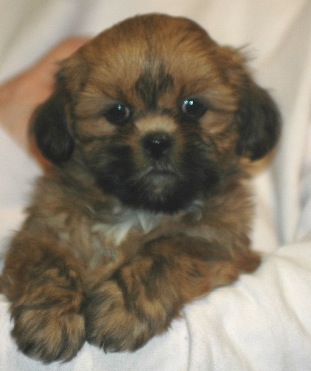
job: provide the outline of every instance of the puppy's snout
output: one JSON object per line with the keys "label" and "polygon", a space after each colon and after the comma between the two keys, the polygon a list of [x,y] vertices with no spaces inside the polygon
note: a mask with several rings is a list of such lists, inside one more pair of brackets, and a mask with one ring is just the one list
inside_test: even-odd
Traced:
{"label": "puppy's snout", "polygon": [[173,140],[171,136],[169,134],[162,132],[154,132],[144,136],[142,140],[142,143],[145,153],[149,156],[153,157],[154,159],[158,159],[169,153],[171,149],[173,144]]}

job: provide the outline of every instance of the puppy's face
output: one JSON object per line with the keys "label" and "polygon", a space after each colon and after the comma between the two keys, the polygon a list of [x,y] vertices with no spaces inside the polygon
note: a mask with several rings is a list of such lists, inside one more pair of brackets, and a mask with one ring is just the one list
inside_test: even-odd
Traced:
{"label": "puppy's face", "polygon": [[66,167],[72,161],[78,161],[89,171],[103,191],[112,194],[128,205],[155,211],[174,212],[184,207],[196,198],[204,195],[216,187],[218,183],[238,170],[241,156],[254,160],[263,156],[274,146],[278,131],[278,119],[276,109],[268,94],[253,82],[244,68],[244,60],[236,51],[216,45],[201,28],[189,20],[157,15],[148,15],[127,20],[96,37],[65,62],[57,77],[56,89],[52,97],[39,108],[34,119],[33,128],[38,145],[45,156],[57,165]]}

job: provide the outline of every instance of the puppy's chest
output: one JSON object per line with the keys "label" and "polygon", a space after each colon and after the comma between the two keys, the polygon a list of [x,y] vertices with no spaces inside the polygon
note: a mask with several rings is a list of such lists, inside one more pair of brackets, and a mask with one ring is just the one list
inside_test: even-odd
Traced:
{"label": "puppy's chest", "polygon": [[185,233],[189,225],[189,219],[191,224],[195,223],[201,216],[201,205],[196,203],[187,209],[179,213],[172,215],[168,215],[123,207],[118,204],[113,204],[106,202],[102,206],[94,203],[83,207],[77,201],[77,207],[73,209],[51,215],[45,221],[58,237],[59,242],[73,251],[77,258],[81,258],[90,269],[95,268],[104,264],[107,268],[108,272],[112,271],[118,266],[135,254],[149,241],[164,236],[181,233]]}
{"label": "puppy's chest", "polygon": [[93,250],[102,255],[116,260],[125,258],[133,254],[148,241],[166,235],[184,232],[189,219],[193,220],[198,218],[197,209],[194,213],[192,209],[173,215],[167,215],[159,213],[154,213],[142,210],[126,210],[121,212],[111,213],[109,220],[101,219],[97,220],[90,228],[92,239]]}

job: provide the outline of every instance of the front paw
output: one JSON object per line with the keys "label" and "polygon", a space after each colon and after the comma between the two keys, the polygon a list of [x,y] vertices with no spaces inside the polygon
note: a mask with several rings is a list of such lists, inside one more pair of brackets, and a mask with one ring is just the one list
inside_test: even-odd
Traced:
{"label": "front paw", "polygon": [[12,314],[15,324],[12,333],[20,350],[27,355],[47,363],[59,360],[64,361],[68,361],[74,357],[83,345],[85,338],[85,334],[84,317],[77,313],[71,311],[67,312],[63,312],[61,307],[56,306],[52,308],[39,309],[35,308],[19,307],[14,310]]}
{"label": "front paw", "polygon": [[153,318],[147,316],[143,309],[139,311],[128,304],[127,300],[131,300],[131,298],[125,298],[123,293],[116,281],[108,280],[88,296],[86,301],[87,305],[85,310],[86,332],[86,338],[88,342],[102,348],[107,352],[129,351],[133,351],[139,348],[143,345],[153,336],[157,333],[161,332],[162,323],[158,322],[156,326]]}

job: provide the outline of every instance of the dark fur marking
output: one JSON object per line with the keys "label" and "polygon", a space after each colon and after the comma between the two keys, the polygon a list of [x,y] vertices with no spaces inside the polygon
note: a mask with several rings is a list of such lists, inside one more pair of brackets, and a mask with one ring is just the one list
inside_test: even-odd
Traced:
{"label": "dark fur marking", "polygon": [[[135,87],[136,92],[143,101],[147,107],[151,109],[155,109],[158,101],[159,97],[165,93],[174,86],[174,82],[172,76],[168,73],[167,73],[163,64],[159,64],[161,65],[155,70],[154,66],[145,70],[140,76],[136,82]],[[153,64],[153,62],[150,63]]]}

